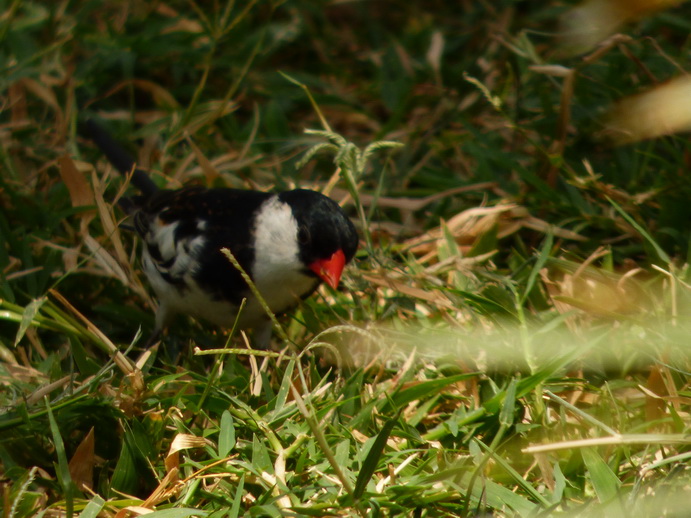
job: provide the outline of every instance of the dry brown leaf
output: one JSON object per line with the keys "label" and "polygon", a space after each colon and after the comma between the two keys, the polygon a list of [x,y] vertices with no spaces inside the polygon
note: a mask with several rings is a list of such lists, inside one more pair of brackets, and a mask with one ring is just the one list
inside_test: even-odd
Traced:
{"label": "dry brown leaf", "polygon": [[[92,182],[94,186],[94,196],[101,222],[103,226],[104,232],[112,244],[116,254],[116,259],[121,270],[126,279],[129,279],[129,255],[126,253],[119,230],[118,225],[114,219],[113,208],[111,204],[106,202],[103,196],[105,190],[105,186],[100,180],[94,171],[92,175]],[[84,224],[81,230],[83,236],[88,235],[88,230]],[[131,284],[127,281],[126,284]]]}
{"label": "dry brown leaf", "polygon": [[160,483],[158,487],[147,500],[144,505],[148,507],[158,502],[160,497],[165,493],[168,486],[178,481],[177,476],[179,469],[180,460],[179,455],[180,451],[188,449],[202,448],[210,444],[210,441],[204,438],[189,434],[177,434],[171,444],[167,455],[164,462],[168,473],[164,480]]}
{"label": "dry brown leaf", "polygon": [[[458,246],[471,248],[476,239],[497,225],[497,237],[503,238],[517,231],[521,228],[528,228],[545,233],[551,233],[559,238],[580,241],[586,240],[583,236],[569,230],[561,228],[531,216],[524,207],[513,204],[505,204],[492,207],[480,207],[468,209],[454,216],[445,223],[447,229],[454,237]],[[405,249],[419,256],[426,254],[425,261],[431,261],[436,260],[438,247],[445,244],[444,232],[441,225],[423,234],[408,240],[403,244]]]}
{"label": "dry brown leaf", "polygon": [[[500,215],[509,212],[516,206],[510,204],[493,207],[481,207],[468,209],[454,216],[445,223],[448,230],[455,238],[459,245],[471,245],[479,235],[488,230],[497,223]],[[404,248],[417,255],[427,254],[438,249],[439,245],[444,243],[444,234],[441,225],[423,234],[404,242]]]}
{"label": "dry brown leaf", "polygon": [[[2,361],[6,363],[2,367],[14,382],[18,381],[22,383],[30,383],[34,384],[42,382],[48,381],[47,375],[31,367],[22,366],[17,363],[16,359],[12,358],[12,359],[3,357]],[[5,377],[0,377],[0,384],[4,385],[8,384]]]}
{"label": "dry brown leaf", "polygon": [[80,491],[87,491],[93,489],[93,471],[95,464],[95,437],[93,426],[88,433],[80,443],[68,464],[70,476]]}
{"label": "dry brown leaf", "polygon": [[155,489],[143,503],[141,508],[153,509],[154,506],[168,499],[177,493],[182,487],[178,485],[179,475],[179,468],[173,466],[166,474]]}
{"label": "dry brown leaf", "polygon": [[[173,95],[166,89],[160,85],[152,81],[140,79],[133,79],[131,82],[132,86],[144,91],[150,93],[157,106],[170,109],[178,109],[180,108],[179,104]],[[130,81],[125,81],[123,86],[129,86]]]}
{"label": "dry brown leaf", "polygon": [[11,84],[8,90],[9,104],[10,108],[12,125],[15,126],[20,125],[24,125],[28,123],[28,112],[25,89],[23,82],[19,81]]}
{"label": "dry brown leaf", "polygon": [[[385,208],[394,208],[411,211],[417,211],[436,201],[458,194],[468,192],[492,190],[498,187],[497,182],[480,182],[480,183],[448,189],[425,197],[420,198],[398,197],[394,198],[386,197],[376,197],[372,195],[364,193],[360,193],[360,200],[363,205],[369,206],[376,202],[377,206]],[[335,198],[341,198],[347,195],[347,191],[339,188],[333,188],[331,192]]]}
{"label": "dry brown leaf", "polygon": [[523,227],[538,231],[544,233],[550,233],[559,238],[582,242],[588,239],[577,233],[551,224],[545,221],[531,216],[526,218],[521,221]]}
{"label": "dry brown leaf", "polygon": [[541,473],[542,478],[549,489],[553,491],[555,487],[555,483],[554,470],[551,460],[548,455],[541,453],[535,454],[535,460]]}
{"label": "dry brown leaf", "polygon": [[80,167],[67,155],[62,155],[58,160],[60,174],[68,190],[73,207],[90,206],[95,204],[93,192],[84,174],[85,163],[80,163]]}
{"label": "dry brown leaf", "polygon": [[21,79],[21,80],[26,89],[44,102],[54,110],[55,110],[58,116],[62,118],[62,113],[60,105],[54,92],[49,88],[43,84],[31,78],[25,77]]}
{"label": "dry brown leaf", "polygon": [[424,290],[410,285],[406,283],[397,281],[389,278],[370,275],[363,275],[362,278],[378,286],[389,288],[396,292],[416,298],[433,304],[440,307],[447,308],[453,308],[454,304],[439,291]]}
{"label": "dry brown leaf", "polygon": [[[100,99],[109,97],[124,89],[134,87],[149,93],[152,97],[156,105],[166,110],[177,110],[181,107],[175,98],[169,91],[158,84],[148,80],[139,79],[123,80],[116,84],[100,97],[93,100],[85,105],[86,108],[93,102]],[[152,122],[168,116],[168,113],[156,110],[154,111],[139,111],[135,113],[135,120],[141,123]],[[133,113],[129,110],[119,110],[98,115],[103,119],[118,120],[131,120]]]}
{"label": "dry brown leaf", "polygon": [[[647,380],[646,387],[640,387],[646,396],[645,405],[645,410],[646,420],[651,423],[656,422],[665,417],[666,413],[666,404],[663,396],[667,395],[666,385],[662,374],[658,366],[653,365]],[[648,431],[652,432],[659,429],[660,425],[648,425]]]}
{"label": "dry brown leaf", "polygon": [[33,392],[29,397],[27,397],[26,403],[30,405],[36,404],[44,398],[44,397],[57,389],[61,388],[69,384],[72,378],[72,375],[66,375],[59,379],[50,383],[40,387]]}
{"label": "dry brown leaf", "polygon": [[175,453],[185,449],[201,448],[210,444],[209,440],[205,438],[189,434],[183,434],[181,433],[176,435],[171,444],[167,456],[169,457]]}
{"label": "dry brown leaf", "polygon": [[96,239],[89,235],[84,235],[83,240],[88,249],[107,275],[114,277],[120,280],[123,284],[128,285],[128,276],[116,259],[111,256]]}

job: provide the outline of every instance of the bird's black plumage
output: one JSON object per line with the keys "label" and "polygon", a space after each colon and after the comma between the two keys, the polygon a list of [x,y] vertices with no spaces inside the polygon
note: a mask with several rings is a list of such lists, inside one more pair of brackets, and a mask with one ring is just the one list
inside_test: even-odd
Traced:
{"label": "bird's black plumage", "polygon": [[145,172],[135,168],[135,161],[124,149],[119,143],[115,141],[105,129],[93,119],[87,119],[84,124],[83,133],[89,137],[100,149],[117,170],[123,174],[128,174],[133,173],[131,181],[134,186],[138,188],[142,195],[147,198],[157,192],[158,188]]}
{"label": "bird's black plumage", "polygon": [[244,297],[249,301],[240,318],[241,327],[267,327],[268,319],[239,273],[219,250],[228,247],[259,289],[272,311],[282,313],[313,292],[323,279],[335,286],[344,265],[354,257],[358,243],[357,233],[352,223],[334,201],[315,191],[300,189],[273,194],[259,191],[222,188],[187,187],[176,190],[159,189],[146,173],[136,168],[133,159],[98,123],[91,120],[85,124],[86,132],[121,173],[131,175],[131,181],[142,193],[125,205],[133,217],[135,230],[143,240],[142,260],[143,268],[159,299],[155,336],[179,313],[186,313],[229,327],[235,320],[238,306]]}
{"label": "bird's black plumage", "polygon": [[[155,239],[145,239],[155,225],[176,225],[172,235],[175,250],[182,246],[184,252],[191,252],[187,244],[202,234],[206,237],[206,242],[195,254],[196,267],[194,277],[198,284],[216,300],[225,300],[238,305],[246,295],[248,287],[238,271],[231,265],[226,257],[218,252],[221,248],[229,248],[245,271],[250,271],[254,258],[254,249],[252,245],[251,222],[247,216],[255,213],[272,194],[256,191],[246,191],[235,189],[208,189],[200,187],[189,187],[178,190],[158,190],[142,204],[134,214],[135,229],[143,239],[148,252],[156,264],[168,272],[174,264],[174,254],[161,252],[161,244]],[[168,273],[168,280],[184,291],[185,285],[181,278],[187,271]]]}

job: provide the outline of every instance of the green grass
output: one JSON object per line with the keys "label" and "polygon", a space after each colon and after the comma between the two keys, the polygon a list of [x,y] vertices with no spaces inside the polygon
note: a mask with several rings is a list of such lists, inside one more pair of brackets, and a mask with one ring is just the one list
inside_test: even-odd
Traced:
{"label": "green grass", "polygon": [[[630,36],[596,57],[566,54],[554,34],[565,4],[514,2],[424,3],[277,1],[234,3],[77,1],[57,3],[30,1],[0,3],[0,107],[0,502],[2,517],[138,515],[146,507],[162,516],[683,516],[688,512],[691,301],[689,139],[684,133],[618,146],[603,137],[605,115],[614,102],[681,75],[691,47],[688,3],[628,23],[618,29]],[[135,240],[117,226],[123,216],[112,204],[124,185],[92,145],[77,135],[77,121],[92,114],[100,115],[162,187],[190,183],[268,189],[301,186],[324,189],[343,204],[360,229],[361,247],[338,292],[323,289],[280,323],[273,345],[282,353],[247,352],[243,335],[181,319],[166,341],[180,355],[173,363],[163,349],[148,357],[137,344],[153,326],[153,302],[137,264]],[[572,70],[573,91],[564,90],[566,69]]]}

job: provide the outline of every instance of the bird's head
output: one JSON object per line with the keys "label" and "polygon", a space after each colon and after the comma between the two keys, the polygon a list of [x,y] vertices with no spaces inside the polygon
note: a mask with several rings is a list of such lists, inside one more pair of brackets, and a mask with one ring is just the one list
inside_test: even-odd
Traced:
{"label": "bird's head", "polygon": [[358,239],[355,227],[337,203],[322,194],[308,190],[298,189],[282,193],[278,197],[290,206],[298,225],[297,241],[298,240],[300,260],[305,265],[306,270],[333,288],[338,286],[342,272],[346,264],[351,261],[357,251]]}

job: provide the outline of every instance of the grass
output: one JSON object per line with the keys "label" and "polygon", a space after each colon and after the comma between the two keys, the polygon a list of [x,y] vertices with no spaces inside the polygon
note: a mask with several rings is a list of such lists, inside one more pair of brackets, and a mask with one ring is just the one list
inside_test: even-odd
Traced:
{"label": "grass", "polygon": [[[615,146],[607,136],[606,114],[617,102],[682,75],[691,43],[688,3],[644,14],[617,28],[624,34],[596,50],[567,53],[554,32],[569,5],[509,2],[423,3],[274,1],[248,3],[43,1],[4,2],[1,7],[0,232],[0,476],[2,516],[135,516],[155,509],[154,516],[681,516],[687,514],[689,477],[689,353],[689,139],[683,132]],[[77,133],[77,122],[91,113],[102,117],[162,187],[190,183],[268,189],[303,186],[321,189],[343,204],[360,229],[361,247],[338,292],[324,289],[279,322],[275,353],[248,351],[243,333],[179,321],[167,341],[180,358],[142,351],[137,343],[153,326],[153,301],[139,269],[134,238],[117,227],[123,216],[112,202],[123,193],[123,181]]]}

